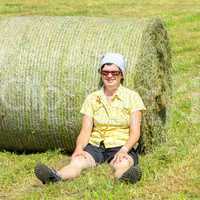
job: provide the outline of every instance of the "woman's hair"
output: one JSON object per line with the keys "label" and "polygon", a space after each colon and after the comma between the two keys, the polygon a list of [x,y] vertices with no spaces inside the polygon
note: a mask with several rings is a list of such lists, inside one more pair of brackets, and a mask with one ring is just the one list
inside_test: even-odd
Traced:
{"label": "woman's hair", "polygon": [[[100,73],[104,66],[107,65],[111,65],[114,63],[104,63],[106,64],[102,65],[101,69],[100,67],[98,71]],[[98,88],[100,88],[104,85],[103,84],[102,78],[100,78],[98,86]],[[123,76],[120,82],[123,86],[123,84],[124,80]],[[122,75],[122,72],[120,68],[119,69]]]}

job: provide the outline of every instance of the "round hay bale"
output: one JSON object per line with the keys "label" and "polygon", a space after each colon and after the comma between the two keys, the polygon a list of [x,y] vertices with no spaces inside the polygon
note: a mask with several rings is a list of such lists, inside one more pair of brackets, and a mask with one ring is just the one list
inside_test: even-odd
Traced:
{"label": "round hay bale", "polygon": [[161,20],[157,18],[136,20],[130,19],[112,19],[81,17],[49,17],[32,16],[28,17],[11,17],[0,19],[0,137],[0,148],[14,150],[34,150],[38,151],[56,148],[66,149],[68,151],[72,151],[75,145],[76,138],[79,133],[81,122],[81,114],[79,113],[82,103],[87,95],[98,88],[99,78],[97,71],[100,58],[105,52],[117,52],[123,54],[127,60],[127,73],[124,85],[139,92],[143,99],[147,109],[144,113],[142,125],[142,138],[140,142],[140,151],[150,151],[155,145],[160,143],[166,137],[164,133],[171,87],[171,79],[170,75],[171,63],[169,45],[166,31]]}

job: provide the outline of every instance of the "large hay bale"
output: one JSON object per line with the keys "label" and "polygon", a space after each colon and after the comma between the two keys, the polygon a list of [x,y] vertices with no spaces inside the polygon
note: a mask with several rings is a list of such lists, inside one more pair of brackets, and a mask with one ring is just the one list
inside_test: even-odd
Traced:
{"label": "large hay bale", "polygon": [[4,18],[0,20],[0,120],[0,149],[23,150],[43,150],[55,148],[63,148],[70,152],[74,147],[76,138],[80,130],[81,118],[79,111],[86,95],[98,88],[99,78],[97,71],[101,54],[108,52],[118,52],[124,55],[127,59],[127,74],[124,85],[139,92],[141,95],[147,108],[143,118],[142,129],[143,138],[141,143],[142,150],[148,151],[158,144],[164,139],[165,133],[164,134],[171,85],[170,72],[171,64],[168,40],[166,31],[160,19],[127,20],[94,18],[84,17],[46,17],[33,16],[29,17],[14,17]]}

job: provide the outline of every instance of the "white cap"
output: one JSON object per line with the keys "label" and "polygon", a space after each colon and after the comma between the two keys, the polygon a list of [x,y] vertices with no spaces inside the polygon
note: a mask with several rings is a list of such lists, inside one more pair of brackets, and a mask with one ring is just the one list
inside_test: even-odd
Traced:
{"label": "white cap", "polygon": [[102,57],[100,65],[100,69],[104,64],[109,63],[115,64],[115,65],[119,67],[122,72],[122,73],[124,77],[125,71],[125,62],[124,58],[121,54],[117,53],[107,53]]}

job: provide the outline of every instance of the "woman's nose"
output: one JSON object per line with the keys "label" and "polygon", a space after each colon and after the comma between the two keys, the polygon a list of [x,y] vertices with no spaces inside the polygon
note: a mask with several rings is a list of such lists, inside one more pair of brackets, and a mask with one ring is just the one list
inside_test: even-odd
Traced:
{"label": "woman's nose", "polygon": [[109,78],[113,76],[112,75],[111,73],[108,73],[108,76]]}

